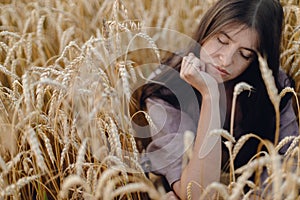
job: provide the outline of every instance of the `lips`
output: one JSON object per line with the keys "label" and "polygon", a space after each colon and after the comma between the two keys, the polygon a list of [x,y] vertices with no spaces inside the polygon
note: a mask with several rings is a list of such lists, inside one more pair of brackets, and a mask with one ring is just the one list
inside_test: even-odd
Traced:
{"label": "lips", "polygon": [[230,73],[225,69],[221,67],[217,66],[215,68],[222,74],[226,75],[230,75]]}

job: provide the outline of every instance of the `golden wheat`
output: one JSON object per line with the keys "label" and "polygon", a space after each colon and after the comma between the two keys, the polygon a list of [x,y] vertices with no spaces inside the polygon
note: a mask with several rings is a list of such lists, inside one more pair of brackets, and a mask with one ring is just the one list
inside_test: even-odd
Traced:
{"label": "golden wheat", "polygon": [[[3,130],[0,137],[0,195],[2,199],[17,199],[32,198],[35,194],[37,199],[59,199],[64,198],[103,199],[103,191],[107,192],[105,198],[143,199],[142,193],[148,193],[150,198],[159,199],[160,195],[156,190],[153,183],[147,180],[139,163],[139,154],[133,135],[132,120],[139,112],[143,112],[149,124],[153,129],[154,124],[146,112],[139,111],[130,117],[127,104],[134,85],[140,78],[146,80],[153,67],[151,66],[144,72],[138,67],[150,59],[142,51],[132,57],[130,50],[148,47],[155,53],[150,62],[159,64],[167,54],[158,50],[163,43],[169,49],[186,46],[186,42],[165,31],[159,31],[159,28],[175,30],[188,36],[192,36],[203,13],[213,4],[216,0],[161,1],[95,0],[74,2],[58,0],[37,1],[23,0],[5,0],[0,2],[0,112],[0,125]],[[267,147],[268,151],[260,159],[257,154],[245,168],[235,169],[233,174],[241,175],[230,186],[215,182],[206,189],[201,187],[204,193],[201,198],[206,198],[211,190],[219,191],[219,199],[236,199],[240,197],[246,199],[257,192],[259,186],[248,180],[257,168],[266,166],[268,170],[267,188],[263,192],[267,199],[276,198],[296,198],[299,187],[299,137],[287,137],[272,148],[270,144],[250,133],[237,141],[227,134],[223,135],[230,143],[229,147],[232,151],[231,160],[233,161],[240,149],[248,139],[254,137]],[[285,89],[280,95],[273,89],[272,76],[267,69],[263,59],[260,60],[264,68],[263,74],[271,96],[277,106],[278,96],[282,96],[287,92],[293,92],[297,111],[299,111],[298,99],[300,87],[299,65],[300,13],[298,0],[281,0],[284,7],[285,25],[282,40],[281,66],[296,82],[295,90]],[[278,162],[277,153],[282,146],[291,142],[283,162]],[[142,30],[146,27],[158,27],[157,31],[149,33]],[[267,189],[273,186],[278,192],[275,198]],[[245,194],[240,193],[245,184],[252,188]],[[186,190],[191,190],[192,182]]]}

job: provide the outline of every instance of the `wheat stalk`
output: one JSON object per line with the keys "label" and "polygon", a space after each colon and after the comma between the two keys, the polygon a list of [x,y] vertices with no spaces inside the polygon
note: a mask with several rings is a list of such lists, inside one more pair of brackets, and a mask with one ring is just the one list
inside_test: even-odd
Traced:
{"label": "wheat stalk", "polygon": [[228,150],[229,150],[230,162],[230,182],[235,182],[234,165],[234,161],[233,163],[234,158],[232,156],[232,151],[233,143],[237,142],[235,140],[235,139],[232,134],[227,131],[223,129],[215,129],[210,132],[210,135],[219,135],[229,140],[224,143]]}
{"label": "wheat stalk", "polygon": [[[145,56],[131,56],[131,49],[149,46],[155,53],[154,62],[160,62],[164,55],[158,48],[162,44],[164,49],[180,49],[186,46],[185,41],[177,38],[178,34],[172,34],[159,28],[172,29],[189,36],[193,32],[203,13],[215,0],[200,1],[190,0],[184,2],[152,0],[114,1],[106,0],[100,1],[92,0],[88,2],[80,0],[76,3],[70,1],[50,0],[38,2],[21,0],[15,1],[3,0],[0,7],[1,40],[0,45],[1,98],[0,103],[2,125],[6,128],[2,135],[6,138],[9,133],[17,142],[16,151],[4,152],[7,145],[1,140],[1,155],[2,161],[0,176],[0,187],[1,199],[21,199],[33,198],[36,189],[37,198],[48,198],[61,199],[60,191],[64,190],[66,199],[96,199],[96,195],[103,199],[103,194],[98,194],[105,191],[109,192],[107,197],[118,197],[122,199],[141,199],[139,192],[156,192],[152,184],[146,179],[138,162],[138,153],[133,135],[129,113],[125,112],[131,83],[136,83],[137,78],[144,77],[151,69],[143,74],[138,67]],[[257,165],[249,165],[245,167],[255,167],[266,166],[270,172],[267,184],[279,188],[281,197],[292,198],[296,196],[300,181],[292,165],[299,160],[298,138],[287,137],[280,141],[276,147],[276,151],[293,139],[281,166],[271,161],[271,157],[266,154],[266,161]],[[281,65],[296,81],[295,96],[299,87],[299,59],[298,55],[299,43],[299,2],[295,0],[280,0],[284,3],[285,21],[282,44]],[[253,183],[245,178],[243,183],[241,179],[226,188],[219,189],[220,196],[215,198],[227,198],[226,193],[239,184],[248,185],[251,190],[241,198],[246,199],[257,191]],[[20,189],[15,184],[25,176],[40,176],[42,162],[37,156],[43,156],[45,166],[49,169],[40,180],[35,179],[24,184]],[[82,166],[81,177],[77,177],[78,185],[61,187],[56,183],[61,182],[63,186],[69,178],[71,184],[73,174],[77,173],[75,160],[80,161]],[[83,141],[91,135],[101,155],[96,157],[93,148],[91,153],[89,148],[82,149]],[[246,137],[236,143],[232,153],[234,158],[247,138]],[[111,64],[119,62],[123,65],[122,78]],[[143,27],[159,27],[156,32],[147,33]],[[108,174],[102,179],[103,174],[114,167],[118,168],[115,173]],[[233,138],[225,134],[227,147],[233,142]],[[256,137],[272,153],[270,144]],[[144,113],[150,126],[154,129],[154,125],[147,113]],[[36,147],[29,143],[30,138],[29,127]],[[267,199],[273,199],[273,195],[264,190]],[[207,190],[217,190],[214,182]],[[110,147],[112,148],[109,155],[105,151]],[[57,159],[54,155],[58,156],[60,163],[56,166]],[[112,126],[107,115],[114,121]],[[153,199],[160,196],[149,194]],[[280,170],[281,175],[276,173],[275,169]],[[122,108],[122,116],[117,115]],[[4,161],[7,169],[3,171]],[[100,179],[104,182],[99,186]],[[256,161],[256,155],[251,163]],[[285,89],[281,94],[289,91]],[[280,175],[282,180],[276,179]]]}
{"label": "wheat stalk", "polygon": [[13,195],[17,193],[18,193],[19,190],[26,185],[31,182],[34,181],[40,177],[39,175],[34,175],[32,176],[24,177],[20,179],[14,184],[12,184],[8,186],[0,192],[0,197],[3,198],[7,196]]}
{"label": "wheat stalk", "polygon": [[278,94],[278,90],[275,83],[274,77],[272,76],[272,72],[268,67],[267,61],[259,54],[258,55],[259,65],[263,79],[265,83],[267,90],[268,93],[275,110],[276,118],[276,122],[275,141],[274,140],[275,147],[278,143],[279,137],[280,115],[279,106],[280,101],[280,97]]}
{"label": "wheat stalk", "polygon": [[234,88],[232,104],[231,114],[230,125],[230,133],[233,137],[233,133],[234,117],[236,104],[236,100],[238,95],[245,90],[248,90],[249,91],[249,95],[253,88],[252,86],[244,82],[239,82],[241,83],[236,84]]}
{"label": "wheat stalk", "polygon": [[[285,94],[289,92],[293,94],[296,100],[297,109],[298,113],[298,124],[300,124],[300,115],[299,111],[300,109],[299,102],[297,94],[293,88],[289,87],[285,87],[280,93],[279,95],[281,99],[284,95],[285,97]],[[300,130],[299,128],[299,132],[300,134]]]}
{"label": "wheat stalk", "polygon": [[97,182],[98,182],[97,184],[95,198],[98,198],[96,199],[103,197],[104,184],[106,184],[108,181],[109,180],[116,175],[121,171],[123,170],[121,166],[121,168],[118,166],[114,166],[114,167],[106,169],[101,175]]}
{"label": "wheat stalk", "polygon": [[233,187],[232,192],[230,195],[231,196],[227,199],[233,200],[235,200],[239,199],[243,190],[243,188],[247,182],[248,178],[252,175],[253,171],[259,166],[263,166],[267,164],[267,163],[271,161],[269,159],[265,157],[260,157],[262,158],[258,158],[244,166],[236,170],[236,173],[241,173],[241,176],[239,176],[235,185],[235,187]]}
{"label": "wheat stalk", "polygon": [[[134,167],[132,170],[130,167],[130,171],[132,171],[136,173],[140,174],[144,177],[146,177],[146,176],[142,167],[141,166],[141,165],[138,160],[136,160],[130,156],[124,156],[124,159],[129,160],[130,164],[134,166]],[[138,171],[135,171],[136,170]]]}

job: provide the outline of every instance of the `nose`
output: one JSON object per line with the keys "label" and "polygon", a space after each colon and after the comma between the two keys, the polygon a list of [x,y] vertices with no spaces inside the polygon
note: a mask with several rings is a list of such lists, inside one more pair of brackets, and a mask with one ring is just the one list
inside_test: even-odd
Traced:
{"label": "nose", "polygon": [[233,47],[229,47],[227,48],[225,49],[227,50],[222,50],[219,55],[220,64],[225,67],[230,65],[233,64],[233,58],[235,53],[235,49]]}

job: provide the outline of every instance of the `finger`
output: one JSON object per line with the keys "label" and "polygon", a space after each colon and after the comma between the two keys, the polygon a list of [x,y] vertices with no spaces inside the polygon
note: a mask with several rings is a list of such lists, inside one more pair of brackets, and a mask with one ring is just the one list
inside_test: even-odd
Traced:
{"label": "finger", "polygon": [[182,61],[181,66],[180,72],[180,76],[182,79],[186,79],[186,75],[188,74],[192,74],[192,71],[190,70],[193,70],[192,62],[191,61],[193,58],[190,56],[185,56]]}
{"label": "finger", "polygon": [[189,64],[192,64],[192,60],[194,59],[194,56],[189,54],[186,58],[186,62]]}
{"label": "finger", "polygon": [[181,66],[180,73],[182,74],[184,70],[185,72],[185,70],[187,66],[189,61],[188,62],[188,57],[186,56],[184,56],[182,61]]}
{"label": "finger", "polygon": [[200,60],[199,58],[194,55],[194,53],[189,53],[188,56],[190,58],[186,59],[189,60],[192,64],[193,65],[198,68],[200,68],[201,71],[205,71],[205,63]]}
{"label": "finger", "polygon": [[188,56],[185,56],[183,59],[181,66],[181,68],[180,73],[184,73],[185,72],[190,68],[192,63],[191,64],[192,57]]}
{"label": "finger", "polygon": [[199,68],[200,70],[205,72],[206,69],[205,64],[204,62],[197,58],[193,61],[193,62],[195,66]]}
{"label": "finger", "polygon": [[188,59],[187,59],[190,63],[191,65],[195,65],[196,63],[195,64],[196,59],[198,59],[193,53],[189,53],[188,55]]}
{"label": "finger", "polygon": [[194,53],[191,52],[187,55],[190,56],[195,57]]}
{"label": "finger", "polygon": [[194,56],[191,60],[192,65],[199,68],[200,66],[201,68],[202,63],[199,58],[195,57]]}
{"label": "finger", "polygon": [[179,74],[180,72],[180,77],[183,78],[184,76],[185,71],[187,67],[188,61],[187,60],[187,56],[184,56],[182,60],[181,65],[180,71]]}
{"label": "finger", "polygon": [[186,65],[190,63],[190,59],[192,59],[188,56],[184,56],[182,61],[182,65],[186,66]]}
{"label": "finger", "polygon": [[189,53],[189,57],[193,58],[192,59],[193,64],[199,67],[199,66],[203,64],[203,60],[202,62],[201,59],[192,53]]}
{"label": "finger", "polygon": [[180,72],[180,76],[184,79],[185,79],[187,75],[195,74],[196,73],[201,71],[200,68],[202,62],[192,53],[189,53],[187,57],[186,55],[183,59]]}
{"label": "finger", "polygon": [[200,68],[200,70],[206,72],[206,65],[203,61]]}

